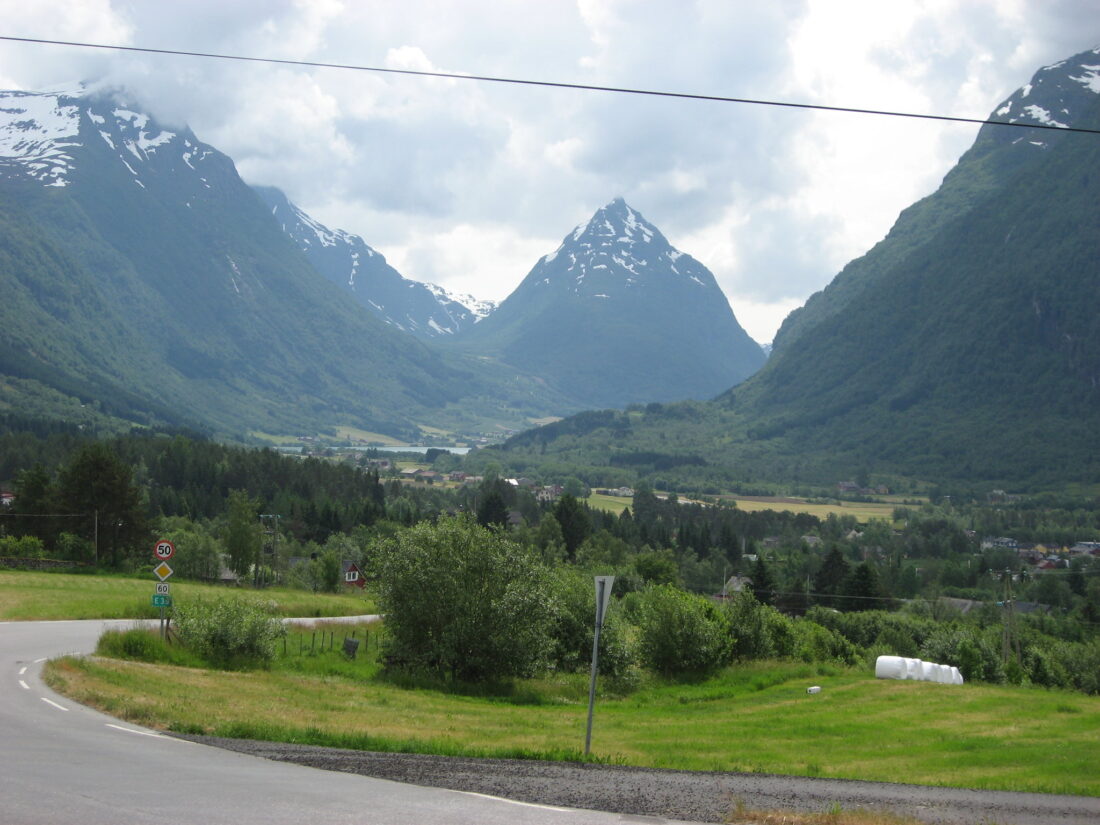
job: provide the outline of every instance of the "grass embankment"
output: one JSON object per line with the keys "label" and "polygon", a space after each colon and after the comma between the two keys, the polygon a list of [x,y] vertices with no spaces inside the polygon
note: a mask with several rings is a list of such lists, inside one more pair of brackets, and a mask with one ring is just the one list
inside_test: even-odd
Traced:
{"label": "grass embankment", "polygon": [[[775,773],[1100,796],[1100,698],[1065,692],[983,685],[958,686],[876,680],[867,671],[790,663],[758,663],[726,669],[720,676],[691,684],[649,678],[627,695],[601,697],[596,710],[592,753],[614,763],[664,768]],[[60,692],[134,722],[161,729],[375,750],[522,758],[578,758],[583,745],[587,705],[587,676],[579,674],[527,681],[478,695],[449,692],[430,686],[399,685],[380,676],[374,657],[378,636],[371,637],[369,655],[348,662],[339,651],[345,629],[337,629],[334,651],[310,655],[311,631],[294,631],[269,671],[233,672],[99,659],[64,658],[48,665],[47,680]],[[807,695],[807,686],[821,685],[820,694]]]}
{"label": "grass embankment", "polygon": [[[150,605],[156,579],[152,576],[136,577],[31,572],[0,569],[0,621],[21,620],[60,620],[114,618],[156,618],[160,611]],[[374,603],[364,596],[317,594],[285,588],[268,588],[261,591],[171,580],[173,599],[212,599],[250,597],[276,603],[276,613],[283,616],[336,616],[375,613]]]}

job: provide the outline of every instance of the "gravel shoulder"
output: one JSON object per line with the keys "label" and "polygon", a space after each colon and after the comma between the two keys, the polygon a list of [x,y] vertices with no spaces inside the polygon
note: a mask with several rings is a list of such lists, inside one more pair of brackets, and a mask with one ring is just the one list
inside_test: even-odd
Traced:
{"label": "gravel shoulder", "polygon": [[886,783],[755,774],[678,771],[560,762],[463,758],[426,755],[382,753],[203,736],[176,735],[195,742],[275,760],[419,785],[479,793],[532,803],[705,823],[731,822],[738,807],[759,810],[781,809],[820,813],[836,803],[846,809],[883,810],[916,817],[927,823],[1021,825],[1094,825],[1100,821],[1100,798],[996,791],[982,791]]}

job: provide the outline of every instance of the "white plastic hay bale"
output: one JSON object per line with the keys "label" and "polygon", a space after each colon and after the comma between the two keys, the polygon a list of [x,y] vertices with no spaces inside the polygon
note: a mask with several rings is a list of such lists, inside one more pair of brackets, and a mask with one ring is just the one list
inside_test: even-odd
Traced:
{"label": "white plastic hay bale", "polygon": [[921,673],[922,663],[920,659],[910,658],[906,658],[906,674],[905,678],[912,680],[919,680],[921,677]]}
{"label": "white plastic hay bale", "polygon": [[964,680],[961,673],[957,667],[951,666],[951,684],[958,685],[964,684]]}
{"label": "white plastic hay bale", "polygon": [[821,686],[812,686],[807,688],[807,694],[816,694],[821,692]]}
{"label": "white plastic hay bale", "polygon": [[927,662],[922,662],[920,679],[923,681],[927,681],[932,682],[936,681],[939,666],[937,663]]}
{"label": "white plastic hay bale", "polygon": [[876,678],[885,679],[906,679],[907,667],[905,658],[896,656],[890,656],[884,655],[878,657],[876,661],[875,672]]}
{"label": "white plastic hay bale", "polygon": [[936,681],[943,684],[950,684],[952,679],[951,667],[943,664],[939,664],[938,668]]}

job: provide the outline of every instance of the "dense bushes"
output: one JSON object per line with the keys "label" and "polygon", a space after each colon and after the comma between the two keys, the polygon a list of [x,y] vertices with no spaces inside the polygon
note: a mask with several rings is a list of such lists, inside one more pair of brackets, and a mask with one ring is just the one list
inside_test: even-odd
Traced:
{"label": "dense bushes", "polygon": [[641,663],[662,675],[714,672],[730,662],[732,642],[728,618],[708,599],[682,590],[672,585],[657,585],[649,588],[642,595],[639,606],[639,651]]}
{"label": "dense bushes", "polygon": [[195,653],[210,662],[219,666],[236,666],[265,665],[274,658],[276,641],[285,635],[285,627],[264,605],[250,600],[226,598],[211,602],[192,602],[178,605],[173,612],[177,633],[185,645]]}
{"label": "dense bushes", "polygon": [[433,524],[424,521],[399,534],[377,550],[373,563],[379,575],[378,602],[386,617],[386,660],[389,666],[417,670],[466,681],[530,675],[548,663],[553,644],[548,630],[555,616],[549,572],[531,551],[512,542],[500,532],[482,527],[469,519],[452,518]]}

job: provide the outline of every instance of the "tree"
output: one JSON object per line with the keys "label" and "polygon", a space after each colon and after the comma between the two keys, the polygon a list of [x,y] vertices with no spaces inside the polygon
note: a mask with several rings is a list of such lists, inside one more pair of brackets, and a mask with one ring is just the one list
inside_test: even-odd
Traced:
{"label": "tree", "polygon": [[507,526],[509,518],[509,512],[503,496],[496,490],[491,490],[482,500],[478,508],[477,515],[478,524],[484,527],[495,527],[502,528]]}
{"label": "tree", "polygon": [[861,562],[849,575],[842,584],[841,589],[840,609],[847,611],[854,612],[877,609],[881,607],[878,598],[882,595],[877,570],[868,562]]}
{"label": "tree", "polygon": [[261,535],[257,517],[259,502],[249,497],[247,490],[230,490],[226,508],[227,522],[225,531],[224,542],[229,558],[229,567],[240,576],[247,576],[258,561],[261,548]]}
{"label": "tree", "polygon": [[15,497],[14,512],[27,517],[15,519],[12,531],[14,534],[35,536],[47,545],[51,545],[58,531],[56,527],[46,515],[58,513],[58,489],[40,463],[20,473],[16,479],[14,491]]}
{"label": "tree", "polygon": [[549,632],[554,614],[548,571],[533,552],[512,542],[505,534],[479,526],[468,518],[444,518],[436,523],[420,522],[377,548],[374,566],[379,576],[378,594],[380,610],[386,615],[386,667],[425,671],[455,680],[472,681],[533,674],[547,662],[553,644]]}
{"label": "tree", "polygon": [[591,529],[591,521],[588,513],[584,506],[573,496],[566,493],[559,500],[555,506],[553,513],[560,526],[566,550],[567,557],[571,560],[575,559],[576,551],[587,537]]}
{"label": "tree", "polygon": [[761,604],[770,605],[774,604],[776,593],[775,583],[771,572],[762,556],[758,556],[757,560],[754,564],[751,573],[753,594]]}
{"label": "tree", "polygon": [[849,573],[850,565],[843,556],[838,545],[833,543],[813,581],[814,591],[818,596],[820,604],[831,605],[836,601],[830,596],[835,596]]}
{"label": "tree", "polygon": [[76,521],[82,536],[96,540],[99,561],[108,554],[112,566],[118,567],[124,558],[135,556],[152,547],[140,490],[133,482],[133,470],[102,442],[93,442],[80,448],[59,475],[59,506],[66,513],[80,514]]}

